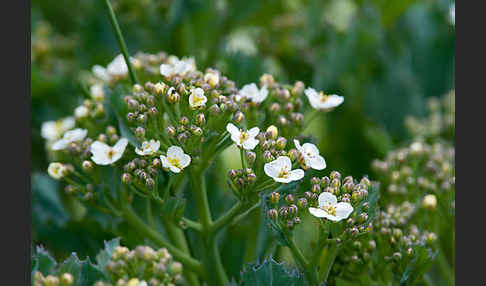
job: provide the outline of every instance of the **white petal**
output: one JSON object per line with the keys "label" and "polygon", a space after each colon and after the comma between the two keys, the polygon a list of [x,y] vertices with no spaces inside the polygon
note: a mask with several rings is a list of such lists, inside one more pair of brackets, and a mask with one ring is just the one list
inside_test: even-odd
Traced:
{"label": "white petal", "polygon": [[249,138],[243,142],[243,148],[247,150],[252,150],[259,144],[259,140],[258,140],[254,138]]}
{"label": "white petal", "polygon": [[276,178],[277,178],[280,172],[281,168],[276,161],[275,159],[274,161],[267,163],[264,166],[264,171],[266,175],[275,179]]}
{"label": "white petal", "polygon": [[326,207],[330,205],[332,206],[336,205],[337,201],[337,200],[336,196],[328,192],[323,192],[319,195],[318,199],[319,207],[323,207],[324,206]]}
{"label": "white petal", "polygon": [[302,179],[304,176],[304,171],[301,169],[294,169],[296,170],[292,170],[290,173],[289,179],[292,181],[296,181]]}
{"label": "white petal", "polygon": [[102,153],[106,153],[110,148],[107,144],[104,143],[99,141],[96,141],[91,144],[90,149],[91,153],[93,153],[93,155]]}
{"label": "white petal", "polygon": [[170,165],[169,168],[172,172],[177,173],[178,173],[182,170],[176,167],[177,166]]}
{"label": "white petal", "polygon": [[183,149],[181,147],[177,146],[173,145],[175,146],[170,146],[167,151],[167,156],[170,157],[174,157],[181,158],[184,153]]}
{"label": "white petal", "polygon": [[190,163],[191,161],[191,157],[187,154],[183,154],[179,160],[180,160],[180,166],[183,168],[187,167]]}
{"label": "white petal", "polygon": [[173,73],[172,66],[167,64],[161,64],[160,69],[161,76],[162,75],[166,77],[170,77]]}
{"label": "white petal", "polygon": [[319,155],[319,151],[315,144],[310,143],[306,143],[302,145],[303,152],[312,156],[313,155]]}
{"label": "white petal", "polygon": [[170,164],[167,157],[163,155],[160,156],[160,157],[163,169],[164,168],[169,168],[170,166]]}
{"label": "white petal", "polygon": [[276,165],[277,163],[279,167],[280,165],[280,168],[284,168],[284,167],[290,170],[292,165],[290,158],[286,156],[280,156],[274,161],[276,161]]}
{"label": "white petal", "polygon": [[276,182],[285,183],[289,183],[293,180],[292,179],[290,176],[286,178],[282,178],[277,176],[278,177],[273,177],[273,178]]}
{"label": "white petal", "polygon": [[61,150],[66,148],[67,147],[69,143],[68,140],[64,139],[61,139],[57,141],[52,145],[51,149],[55,151]]}
{"label": "white petal", "polygon": [[322,156],[318,155],[318,156],[311,158],[309,158],[309,162],[308,163],[306,159],[306,164],[310,165],[311,168],[317,170],[322,170],[326,168],[326,164],[325,160]]}
{"label": "white petal", "polygon": [[309,207],[309,209],[308,209],[310,213],[314,216],[319,218],[323,218],[326,217],[327,213],[322,209],[319,208]]}
{"label": "white petal", "polygon": [[351,213],[353,212],[353,208],[352,205],[346,202],[339,202],[336,206],[336,216],[339,220],[348,218]]}
{"label": "white petal", "polygon": [[238,136],[240,135],[240,131],[239,130],[234,124],[230,123],[228,123],[226,127],[226,129],[229,133],[233,135],[233,134],[237,134]]}
{"label": "white petal", "polygon": [[252,137],[256,137],[258,134],[260,130],[258,127],[254,127],[248,130],[248,132],[249,136]]}
{"label": "white petal", "polygon": [[117,153],[121,153],[123,154],[128,143],[128,140],[125,138],[120,138],[117,143],[113,147]]}
{"label": "white petal", "polygon": [[297,150],[301,152],[302,147],[299,142],[298,140],[294,139],[294,144]]}
{"label": "white petal", "polygon": [[146,155],[144,151],[139,149],[140,148],[136,147],[135,152],[137,154],[142,156]]}

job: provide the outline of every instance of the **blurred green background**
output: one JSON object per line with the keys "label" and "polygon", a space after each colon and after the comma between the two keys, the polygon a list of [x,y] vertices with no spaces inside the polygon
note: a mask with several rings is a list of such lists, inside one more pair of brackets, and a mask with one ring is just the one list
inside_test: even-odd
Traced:
{"label": "blurred green background", "polygon": [[[306,131],[319,139],[318,144],[327,162],[328,171],[335,169],[346,175],[360,176],[371,173],[371,159],[381,158],[393,147],[408,139],[403,120],[406,115],[424,116],[426,109],[426,99],[443,95],[454,88],[454,66],[455,38],[454,25],[450,15],[451,0],[392,0],[261,1],[257,0],[235,1],[224,0],[210,1],[183,0],[179,1],[131,0],[111,0],[130,52],[156,52],[162,50],[178,56],[194,56],[199,69],[217,67],[240,87],[248,82],[257,82],[261,73],[271,73],[278,81],[291,83],[301,79],[306,85],[345,97],[344,105],[313,122]],[[79,79],[82,73],[96,64],[106,65],[119,51],[103,1],[95,0],[71,1],[31,0],[32,28],[31,103],[32,232],[33,244],[43,244],[58,257],[65,257],[72,251],[92,256],[102,247],[103,241],[119,234],[123,226],[107,227],[87,217],[75,221],[69,214],[59,184],[45,175],[47,164],[44,142],[40,135],[41,122],[72,114],[74,107],[82,101]],[[244,229],[235,230],[234,236],[241,234]],[[231,273],[238,273],[239,269],[232,269]]]}

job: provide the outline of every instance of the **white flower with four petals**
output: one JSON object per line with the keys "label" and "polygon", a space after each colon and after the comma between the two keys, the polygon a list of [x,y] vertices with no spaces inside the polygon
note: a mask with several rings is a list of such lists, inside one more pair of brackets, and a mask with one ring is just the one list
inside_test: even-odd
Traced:
{"label": "white flower with four petals", "polygon": [[48,121],[43,123],[41,127],[41,136],[46,139],[50,141],[53,141],[59,139],[64,133],[65,132],[71,129],[75,126],[75,121],[73,117],[66,117],[66,118],[55,121]]}
{"label": "white flower with four petals", "polygon": [[149,141],[145,141],[141,144],[141,148],[136,147],[135,152],[139,155],[144,156],[149,155],[153,155],[159,150],[160,146],[160,141],[152,139]]}
{"label": "white flower with four petals", "polygon": [[304,170],[298,169],[292,170],[292,163],[289,157],[285,156],[279,156],[277,159],[264,165],[264,173],[271,177],[277,182],[284,183],[288,183],[294,181],[301,180],[304,176]]}
{"label": "white flower with four petals", "polygon": [[53,162],[49,164],[48,169],[48,174],[53,178],[57,180],[60,180],[66,174],[67,170],[66,166],[65,166],[61,163],[57,162]]}
{"label": "white flower with four petals", "polygon": [[168,148],[167,152],[167,156],[161,155],[160,157],[162,164],[163,168],[166,168],[175,173],[178,173],[190,164],[191,160],[191,157],[187,154],[185,154],[182,148],[178,146],[172,146]]}
{"label": "white flower with four petals", "polygon": [[98,165],[108,165],[113,163],[119,160],[122,156],[127,146],[128,142],[127,138],[120,138],[114,146],[110,146],[103,142],[96,141],[91,144],[91,151],[92,155],[91,159]]}
{"label": "white flower with four petals", "polygon": [[77,128],[72,130],[68,131],[64,134],[63,138],[55,142],[52,146],[52,150],[56,151],[64,149],[71,143],[74,142],[82,141],[86,136],[88,131],[85,129]]}
{"label": "white flower with four petals", "polygon": [[268,95],[268,90],[264,85],[260,90],[255,83],[251,83],[243,86],[236,98],[239,102],[242,99],[246,100],[250,100],[252,102],[256,103],[260,103],[264,101]]}
{"label": "white flower with four petals", "polygon": [[329,111],[343,103],[344,99],[344,97],[335,94],[329,95],[324,94],[322,91],[318,93],[315,89],[311,88],[307,88],[304,92],[313,108],[319,110]]}
{"label": "white flower with four petals", "polygon": [[320,218],[324,218],[328,219],[332,221],[339,221],[348,218],[353,211],[353,207],[349,203],[345,202],[337,202],[336,196],[328,192],[324,192],[319,195],[318,200],[318,208],[309,207],[309,212],[314,216]]}
{"label": "white flower with four petals", "polygon": [[259,141],[255,138],[258,134],[260,130],[259,129],[258,127],[254,127],[246,131],[244,131],[241,129],[237,128],[234,124],[230,123],[228,123],[226,127],[226,129],[231,135],[231,137],[232,141],[236,143],[238,147],[241,147],[247,150],[252,150],[258,145]]}
{"label": "white flower with four petals", "polygon": [[203,89],[198,87],[199,88],[191,89],[191,93],[189,97],[189,104],[191,108],[197,108],[205,105],[207,101],[207,97],[204,95],[204,91]]}
{"label": "white flower with four petals", "polygon": [[294,139],[294,143],[297,149],[303,157],[304,158],[306,167],[318,170],[322,170],[326,168],[326,163],[324,158],[319,154],[319,150],[318,149],[314,144],[310,143],[305,143],[301,146],[299,142],[299,141]]}

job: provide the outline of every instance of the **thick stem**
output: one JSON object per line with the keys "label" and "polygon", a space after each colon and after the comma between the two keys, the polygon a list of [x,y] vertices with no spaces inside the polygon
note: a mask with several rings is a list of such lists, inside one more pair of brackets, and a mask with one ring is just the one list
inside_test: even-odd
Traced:
{"label": "thick stem", "polygon": [[319,265],[320,266],[319,273],[319,280],[322,281],[327,281],[330,271],[337,255],[338,254],[339,246],[336,242],[332,242],[326,249],[325,253],[321,257]]}
{"label": "thick stem", "polygon": [[[164,225],[170,238],[171,242],[175,244],[175,246],[185,253],[190,255],[190,250],[184,233],[182,229],[178,228],[174,223],[165,218],[164,221]],[[184,271],[184,276],[189,285],[194,286],[200,286],[199,281],[197,276],[192,272]]]}
{"label": "thick stem", "polygon": [[[206,248],[205,250],[206,254],[206,264],[208,268],[208,273],[211,281],[215,283],[214,285],[222,286],[226,286],[229,282],[223,267],[215,239],[215,235],[211,232],[212,226],[212,220],[207,195],[205,179],[203,171],[191,170],[191,183],[197,205],[198,217],[202,227],[202,238]],[[204,170],[204,168],[200,169]]]}
{"label": "thick stem", "polygon": [[454,275],[453,270],[450,266],[442,250],[440,250],[437,256],[437,260],[440,272],[447,283],[447,285],[455,285],[455,279]]}
{"label": "thick stem", "polygon": [[244,207],[241,203],[242,202],[237,202],[233,207],[214,222],[211,228],[211,232],[215,233],[230,222],[231,221],[238,215],[240,214]]}
{"label": "thick stem", "polygon": [[124,206],[122,215],[126,222],[146,236],[155,243],[158,247],[165,247],[173,255],[175,259],[182,263],[184,266],[193,271],[204,277],[205,275],[202,265],[199,261],[189,256],[167,241],[157,232],[153,229],[146,225],[143,221],[134,211],[130,206]]}
{"label": "thick stem", "polygon": [[108,10],[109,16],[110,21],[113,28],[120,48],[128,68],[129,73],[132,83],[134,84],[138,83],[138,81],[134,72],[133,67],[131,63],[129,58],[129,54],[120,28],[116,18],[115,14],[111,5],[110,0],[105,0],[105,3]]}

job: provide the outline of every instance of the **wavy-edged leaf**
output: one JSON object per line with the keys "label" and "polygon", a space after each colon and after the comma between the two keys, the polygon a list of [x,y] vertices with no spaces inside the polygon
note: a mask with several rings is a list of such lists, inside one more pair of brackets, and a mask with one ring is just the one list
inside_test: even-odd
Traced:
{"label": "wavy-edged leaf", "polygon": [[288,270],[284,263],[278,263],[271,257],[260,263],[247,264],[241,273],[240,286],[304,286],[308,285],[296,269]]}
{"label": "wavy-edged leaf", "polygon": [[53,271],[57,265],[55,259],[51,257],[47,251],[42,247],[41,246],[37,246],[34,254],[32,258],[33,263],[32,264],[32,274],[36,271],[40,271],[43,275],[47,275]]}
{"label": "wavy-edged leaf", "polygon": [[105,268],[108,263],[109,262],[115,248],[119,246],[120,246],[120,238],[118,237],[113,239],[109,241],[104,241],[105,248],[97,254],[96,259],[97,264],[100,269],[100,270],[104,271]]}

